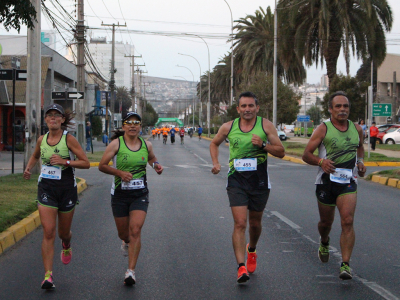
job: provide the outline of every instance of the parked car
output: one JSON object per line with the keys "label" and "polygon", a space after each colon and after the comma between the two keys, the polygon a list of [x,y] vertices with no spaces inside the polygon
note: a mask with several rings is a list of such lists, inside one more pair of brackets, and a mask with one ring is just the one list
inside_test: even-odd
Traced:
{"label": "parked car", "polygon": [[378,128],[379,132],[377,136],[377,138],[376,143],[378,144],[382,144],[383,138],[384,135],[388,133],[392,132],[399,128],[400,128],[400,125],[394,125],[389,128],[384,129],[386,130],[381,131],[380,128]]}
{"label": "parked car", "polygon": [[277,131],[278,135],[281,141],[282,140],[283,141],[287,139],[287,137],[284,131]]}
{"label": "parked car", "polygon": [[382,140],[384,144],[396,144],[400,143],[400,128],[399,128],[394,131],[386,134],[383,136],[383,140]]}

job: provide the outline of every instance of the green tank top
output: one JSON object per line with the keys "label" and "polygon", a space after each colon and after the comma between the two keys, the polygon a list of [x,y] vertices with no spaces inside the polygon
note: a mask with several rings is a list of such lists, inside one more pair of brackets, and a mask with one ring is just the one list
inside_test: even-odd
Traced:
{"label": "green tank top", "polygon": [[[47,141],[49,133],[46,133],[43,138],[40,147],[40,152],[42,164],[46,166],[51,166],[50,159],[53,154],[59,155],[62,159],[72,160],[74,159],[74,155],[70,150],[67,145],[67,137],[68,131],[64,130],[60,140],[57,144],[50,146]],[[56,180],[39,177],[39,182],[51,184],[64,184],[69,184],[72,182],[76,185],[74,173],[74,168],[63,165],[58,165],[62,169],[61,176],[61,180]]]}
{"label": "green tank top", "polygon": [[[238,187],[246,190],[257,189],[270,189],[270,184],[268,175],[267,164],[268,153],[259,147],[253,145],[251,141],[253,133],[258,136],[264,141],[268,141],[268,137],[263,128],[263,118],[258,116],[254,126],[249,132],[243,132],[240,128],[240,118],[235,119],[232,124],[232,126],[228,134],[230,156],[229,160],[228,181],[228,187]],[[234,164],[235,159],[244,159],[247,158],[257,158],[257,170],[253,171],[236,171]]]}
{"label": "green tank top", "polygon": [[[323,122],[326,126],[326,134],[318,149],[320,158],[328,159],[333,161],[336,168],[344,168],[353,170],[353,175],[352,179],[356,182],[357,174],[356,162],[357,160],[357,150],[359,143],[359,135],[356,127],[352,121],[348,120],[348,127],[346,131],[340,131],[334,126],[330,120]],[[328,177],[326,173],[326,176],[320,167],[317,177],[316,184],[322,184],[326,182],[325,177]]]}
{"label": "green tank top", "polygon": [[113,161],[114,166],[119,170],[130,172],[133,180],[143,180],[143,186],[140,185],[139,188],[132,187],[125,189],[121,189],[121,178],[115,175],[111,191],[111,195],[115,195],[115,193],[123,195],[131,195],[137,193],[142,193],[147,192],[147,187],[146,168],[148,161],[148,151],[147,146],[144,140],[140,136],[139,138],[141,142],[141,147],[137,151],[133,151],[128,148],[126,144],[123,136],[119,136],[119,148],[117,154],[114,156]]}

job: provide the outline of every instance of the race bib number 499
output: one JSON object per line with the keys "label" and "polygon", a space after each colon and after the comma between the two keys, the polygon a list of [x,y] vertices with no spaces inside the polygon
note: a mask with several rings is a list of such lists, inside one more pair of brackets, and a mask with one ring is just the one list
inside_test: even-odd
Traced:
{"label": "race bib number 499", "polygon": [[257,159],[255,158],[247,158],[245,159],[235,159],[234,162],[234,168],[238,171],[256,171],[257,169]]}
{"label": "race bib number 499", "polygon": [[330,176],[330,180],[334,182],[341,183],[350,183],[350,179],[352,178],[352,171],[353,170],[349,169],[336,168],[334,173],[331,173]]}

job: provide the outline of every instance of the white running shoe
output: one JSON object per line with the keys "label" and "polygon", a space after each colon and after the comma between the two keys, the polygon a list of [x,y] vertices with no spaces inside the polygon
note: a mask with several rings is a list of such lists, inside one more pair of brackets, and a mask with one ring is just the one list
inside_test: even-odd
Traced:
{"label": "white running shoe", "polygon": [[121,250],[123,254],[123,256],[128,257],[129,255],[129,243],[125,243],[125,241],[122,241]]}
{"label": "white running shoe", "polygon": [[134,270],[128,269],[127,270],[126,274],[125,272],[125,277],[124,284],[128,286],[130,286],[134,285],[136,281],[135,274]]}

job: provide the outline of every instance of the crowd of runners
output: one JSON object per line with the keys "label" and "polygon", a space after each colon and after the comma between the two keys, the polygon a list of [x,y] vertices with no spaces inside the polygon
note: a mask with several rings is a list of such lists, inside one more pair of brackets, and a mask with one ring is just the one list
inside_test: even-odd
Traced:
{"label": "crowd of runners", "polygon": [[[216,175],[220,172],[219,147],[225,140],[229,140],[229,168],[226,188],[233,219],[232,243],[237,265],[237,283],[245,283],[257,269],[257,243],[261,236],[263,212],[270,196],[271,186],[268,169],[268,154],[281,158],[285,156],[285,150],[280,140],[276,129],[270,121],[257,115],[259,111],[258,99],[252,92],[245,92],[238,97],[237,110],[240,117],[222,125],[210,144],[210,153],[213,166],[211,172]],[[364,165],[363,128],[349,120],[350,101],[344,92],[336,92],[330,96],[328,105],[331,118],[320,125],[310,139],[304,152],[303,161],[318,167],[317,177],[315,182],[317,202],[320,219],[317,226],[320,237],[320,244],[317,251],[320,261],[326,263],[329,259],[329,236],[337,206],[340,216],[342,230],[340,240],[342,259],[338,277],[344,280],[353,279],[349,263],[355,241],[353,224],[357,198],[357,176],[364,176],[366,169]],[[42,289],[51,289],[55,288],[52,270],[55,237],[57,231],[62,244],[61,260],[65,264],[70,263],[72,257],[71,236],[71,226],[75,207],[78,201],[74,168],[89,168],[89,162],[78,141],[66,131],[73,117],[59,105],[55,104],[45,108],[45,121],[50,131],[39,138],[35,150],[24,171],[24,177],[29,180],[33,166],[41,159],[41,174],[39,178],[37,201],[43,229],[42,256],[45,272]],[[150,165],[160,176],[164,167],[158,162],[151,142],[140,137],[142,117],[133,111],[124,115],[122,128],[116,131],[105,151],[99,165],[99,171],[114,177],[111,189],[111,208],[123,252],[128,258],[128,267],[125,273],[124,285],[133,285],[136,281],[135,268],[141,248],[141,230],[145,222],[149,200],[146,166]],[[165,145],[169,136],[172,145],[175,141],[178,134],[183,145],[185,134],[191,135],[185,128],[164,127],[151,129],[152,140],[162,137]],[[198,125],[197,131],[199,140],[204,130]],[[249,241],[245,242],[247,226],[249,231]],[[318,148],[318,155],[313,154]]]}

